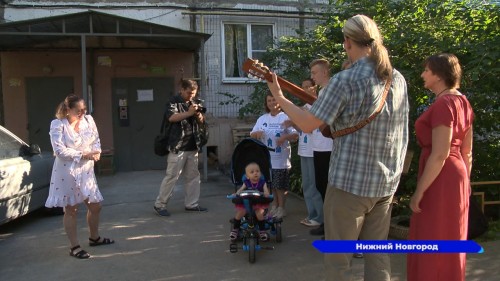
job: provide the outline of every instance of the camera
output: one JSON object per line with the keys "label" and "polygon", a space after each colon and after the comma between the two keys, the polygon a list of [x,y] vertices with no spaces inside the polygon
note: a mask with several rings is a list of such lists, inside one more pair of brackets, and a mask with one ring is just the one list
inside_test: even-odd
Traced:
{"label": "camera", "polygon": [[194,100],[190,100],[188,104],[189,106],[193,104],[196,105],[198,105],[197,112],[204,113],[202,114],[206,113],[207,109],[207,108],[203,106],[203,104],[204,100],[200,99],[192,99]]}

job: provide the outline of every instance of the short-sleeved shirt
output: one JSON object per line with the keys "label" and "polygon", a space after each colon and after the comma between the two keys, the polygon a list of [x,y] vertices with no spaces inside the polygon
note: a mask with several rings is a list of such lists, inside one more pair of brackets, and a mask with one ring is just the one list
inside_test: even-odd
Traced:
{"label": "short-sleeved shirt", "polygon": [[[311,133],[312,145],[312,147],[313,151],[320,152],[331,152],[333,143],[333,141],[330,137],[326,137],[324,136],[319,128],[317,128]],[[321,89],[318,94],[318,96],[322,96],[324,92],[325,88],[321,88]]]}
{"label": "short-sleeved shirt", "polygon": [[[192,116],[177,122],[170,123],[169,136],[169,151],[177,153],[179,151],[195,151],[201,149],[202,144],[200,142],[199,137],[197,140],[197,133],[206,126],[205,122],[200,126],[196,121],[196,117]],[[171,97],[165,113],[165,118],[169,119],[172,115],[189,111],[189,104],[179,95]]]}
{"label": "short-sleeved shirt", "polygon": [[252,133],[258,131],[264,131],[263,139],[260,140],[272,150],[270,152],[272,169],[287,169],[291,168],[291,159],[290,151],[291,149],[289,141],[285,141],[281,146],[277,146],[277,139],[284,134],[297,134],[297,131],[292,127],[285,128],[283,125],[284,121],[290,119],[283,111],[274,116],[269,113],[267,113],[259,117],[251,132]]}
{"label": "short-sleeved shirt", "polygon": [[[408,139],[408,102],[406,80],[397,70],[393,70],[392,83],[384,105],[379,115],[370,123],[356,132],[334,139],[329,172],[329,185],[360,196],[371,197],[382,197],[394,194],[398,185],[406,152]],[[385,82],[377,77],[374,65],[367,57],[358,60],[348,69],[340,72],[332,77],[324,92],[313,105],[310,112],[330,126],[332,131],[351,127],[366,119],[375,111],[382,98]]]}
{"label": "short-sleeved shirt", "polygon": [[460,147],[465,136],[472,126],[474,115],[472,108],[467,99],[464,95],[457,96],[455,95],[446,95],[438,99],[419,117],[415,123],[415,129],[419,146],[423,148],[430,149],[432,145],[432,130],[441,125],[448,127],[453,128],[452,132],[451,147]]}
{"label": "short-sleeved shirt", "polygon": [[[313,148],[312,137],[312,133],[307,133],[300,131],[299,130],[298,149],[298,155],[304,157],[313,157]],[[304,111],[305,110],[309,110],[311,106],[311,105],[307,104],[303,106]]]}
{"label": "short-sleeved shirt", "polygon": [[248,179],[246,179],[242,182],[244,183],[246,187],[245,190],[255,190],[260,192],[264,192],[264,186],[266,183],[267,182],[263,179],[259,179],[259,181],[255,185]]}

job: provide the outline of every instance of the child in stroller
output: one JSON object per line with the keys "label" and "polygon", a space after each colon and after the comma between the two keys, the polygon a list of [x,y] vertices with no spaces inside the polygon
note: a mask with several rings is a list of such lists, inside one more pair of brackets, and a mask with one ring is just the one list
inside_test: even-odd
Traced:
{"label": "child in stroller", "polygon": [[[242,186],[236,191],[235,195],[240,195],[242,192],[250,190],[262,192],[264,197],[259,198],[258,202],[253,201],[252,208],[256,217],[259,230],[259,237],[260,241],[269,241],[269,236],[266,230],[265,212],[272,200],[269,198],[270,194],[266,181],[262,176],[259,165],[255,162],[251,162],[245,166],[245,177]],[[244,205],[235,198],[236,208],[236,213],[233,222],[233,228],[230,233],[230,238],[232,242],[237,240],[241,224],[241,220],[247,212],[247,210]]]}
{"label": "child in stroller", "polygon": [[[249,263],[254,263],[256,259],[256,251],[262,249],[271,250],[275,248],[271,246],[262,247],[259,242],[269,240],[268,230],[275,238],[277,243],[282,243],[282,233],[281,228],[282,218],[273,217],[266,213],[266,209],[273,198],[268,187],[272,181],[271,159],[268,147],[258,140],[251,138],[246,138],[239,142],[236,146],[233,153],[231,164],[231,169],[232,181],[235,186],[236,193],[228,195],[227,198],[237,205],[237,212],[234,218],[230,219],[231,225],[231,231],[230,236],[231,240],[230,249],[230,253],[236,253],[239,248],[249,252]],[[235,240],[240,237],[243,243],[240,248]]]}

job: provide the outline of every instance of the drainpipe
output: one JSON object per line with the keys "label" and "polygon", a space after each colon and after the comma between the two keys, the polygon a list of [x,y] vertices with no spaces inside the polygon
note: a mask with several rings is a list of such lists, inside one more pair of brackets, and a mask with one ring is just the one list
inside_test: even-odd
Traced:
{"label": "drainpipe", "polygon": [[85,35],[81,35],[81,60],[82,74],[81,78],[82,88],[82,96],[86,104],[88,104],[88,100],[87,81],[87,75],[86,54],[86,37]]}
{"label": "drainpipe", "polygon": [[[202,37],[200,40],[201,42],[200,46],[201,50],[200,49],[201,69],[200,84],[203,90],[209,86],[205,83],[206,81],[206,72],[205,67],[206,67],[205,63],[206,63],[205,53],[204,48],[205,50],[205,41]],[[203,148],[202,152],[203,166],[203,176],[205,181],[209,180],[208,179],[208,155],[207,148],[206,144]],[[204,34],[204,20],[203,15],[201,15],[200,20],[200,32]],[[203,98],[207,98],[205,93],[202,94],[206,96]]]}
{"label": "drainpipe", "polygon": [[[203,92],[206,86],[204,82],[205,82],[205,51],[204,53],[205,44],[204,39],[200,38],[201,42],[199,52],[200,52],[199,56],[195,53],[194,70],[194,77],[200,77],[199,84],[199,93],[201,93],[200,98],[205,98],[201,95],[205,95]],[[203,178],[205,182],[208,180],[208,158],[207,147],[206,145],[202,147]],[[190,24],[192,32],[197,32],[196,23],[197,18],[195,14],[190,15]],[[201,24],[200,31],[202,34],[204,30],[203,19],[203,15],[201,18]],[[200,65],[200,70],[198,70],[198,65]]]}
{"label": "drainpipe", "polygon": [[[204,50],[205,46],[205,40],[202,38],[200,38],[201,44],[201,48],[200,52],[202,53],[200,54],[201,60],[201,71],[200,86],[202,90],[208,86],[205,83],[206,72],[205,69],[205,54]],[[208,179],[208,158],[207,147],[205,144],[202,149],[203,172],[203,177],[206,182]]]}

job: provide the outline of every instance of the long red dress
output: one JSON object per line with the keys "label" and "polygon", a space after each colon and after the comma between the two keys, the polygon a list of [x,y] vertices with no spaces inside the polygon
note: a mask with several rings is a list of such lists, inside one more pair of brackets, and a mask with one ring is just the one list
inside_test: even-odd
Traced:
{"label": "long red dress", "polygon": [[[440,173],[430,186],[425,192],[419,206],[422,211],[412,215],[410,225],[409,240],[466,240],[467,236],[470,183],[465,164],[460,152],[460,147],[468,130],[471,128],[473,120],[473,111],[465,96],[445,95],[435,101],[418,119],[415,124],[417,140],[422,150],[419,162],[419,177],[421,176],[432,149],[432,128],[442,125],[452,128],[452,136],[450,153]],[[430,281],[437,280],[456,281],[465,280],[465,270],[466,258],[465,253],[455,254],[408,254],[407,263],[407,273],[408,281]]]}

